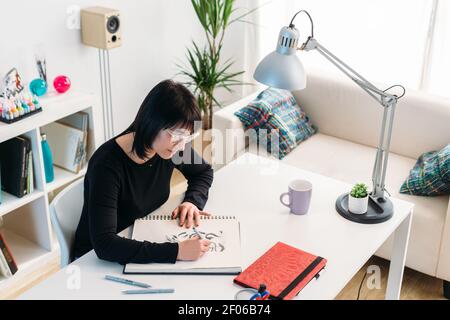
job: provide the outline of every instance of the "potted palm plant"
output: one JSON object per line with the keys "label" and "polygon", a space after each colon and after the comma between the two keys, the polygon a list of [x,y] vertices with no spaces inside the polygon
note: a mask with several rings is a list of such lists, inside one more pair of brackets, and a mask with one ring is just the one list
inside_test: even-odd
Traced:
{"label": "potted palm plant", "polygon": [[234,62],[231,58],[223,62],[221,56],[224,38],[227,28],[235,22],[240,21],[245,17],[257,9],[257,8],[250,10],[243,14],[236,17],[231,17],[237,11],[234,7],[234,0],[190,0],[205,33],[207,45],[204,48],[193,41],[192,48],[187,48],[187,54],[188,66],[177,64],[180,69],[180,74],[189,79],[183,83],[192,88],[197,98],[199,106],[203,115],[203,129],[207,130],[212,128],[212,113],[214,105],[221,106],[220,102],[215,98],[214,93],[217,88],[223,88],[232,93],[231,87],[244,84],[244,83],[236,78],[245,71],[233,72],[229,71]]}
{"label": "potted palm plant", "polygon": [[368,204],[368,187],[363,183],[359,183],[355,184],[350,193],[348,199],[348,207],[350,212],[356,214],[363,214],[367,212]]}

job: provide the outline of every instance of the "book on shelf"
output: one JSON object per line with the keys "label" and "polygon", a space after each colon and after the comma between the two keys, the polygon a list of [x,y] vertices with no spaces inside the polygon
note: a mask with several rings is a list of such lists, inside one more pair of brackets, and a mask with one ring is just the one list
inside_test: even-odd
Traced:
{"label": "book on shelf", "polygon": [[17,264],[15,261],[11,251],[8,246],[5,239],[1,233],[0,234],[0,274],[4,276],[5,277],[10,277],[15,274],[18,270]]}
{"label": "book on shelf", "polygon": [[84,112],[79,112],[47,125],[42,128],[42,131],[46,133],[48,143],[52,152],[53,164],[57,166],[74,173],[78,173],[82,169],[86,162],[87,137],[88,133],[88,114]]}
{"label": "book on shelf", "polygon": [[6,277],[7,278],[12,276],[12,274],[8,266],[6,259],[3,255],[4,254],[0,252],[0,276]]}
{"label": "book on shelf", "polygon": [[18,136],[3,142],[0,145],[1,178],[1,186],[3,190],[17,197],[21,197],[32,192],[33,179],[33,172],[31,142],[27,137],[22,136]]}
{"label": "book on shelf", "polygon": [[30,194],[34,192],[34,179],[33,160],[33,154],[31,150],[28,153],[28,157],[27,180],[27,193]]}
{"label": "book on shelf", "polygon": [[72,127],[80,130],[84,132],[84,137],[83,142],[80,146],[78,153],[79,160],[80,164],[80,168],[84,167],[87,162],[87,147],[89,123],[89,114],[85,112],[81,111],[70,115],[62,119],[58,120],[58,122]]}

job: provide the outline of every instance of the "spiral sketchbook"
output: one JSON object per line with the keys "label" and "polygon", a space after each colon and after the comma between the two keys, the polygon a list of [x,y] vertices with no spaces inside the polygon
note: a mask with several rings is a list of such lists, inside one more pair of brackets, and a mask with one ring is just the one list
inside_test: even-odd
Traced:
{"label": "spiral sketchbook", "polygon": [[135,221],[133,229],[132,238],[139,241],[146,241],[159,243],[164,242],[179,242],[190,239],[198,234],[204,239],[210,240],[211,244],[208,252],[196,261],[178,261],[174,264],[168,263],[161,263],[139,264],[130,263],[125,265],[123,273],[130,274],[230,274],[234,275],[242,272],[241,261],[240,228],[238,220],[233,216],[210,216],[212,217],[201,216],[201,221],[199,227],[187,229],[178,225],[178,221],[172,219],[170,215],[150,215],[146,217]]}

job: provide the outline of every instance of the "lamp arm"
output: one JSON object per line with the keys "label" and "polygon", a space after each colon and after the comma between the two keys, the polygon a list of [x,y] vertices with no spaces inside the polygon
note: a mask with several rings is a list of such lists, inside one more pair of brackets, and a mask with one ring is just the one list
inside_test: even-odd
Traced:
{"label": "lamp arm", "polygon": [[307,40],[299,49],[305,51],[316,50],[324,57],[328,60],[360,87],[373,98],[383,106],[387,107],[387,102],[397,98],[395,95],[389,94],[382,90],[378,88],[349,66],[341,60],[320,44],[318,42],[315,38],[309,37]]}
{"label": "lamp arm", "polygon": [[373,169],[372,176],[373,189],[371,197],[380,202],[385,202],[385,180],[390,144],[392,132],[394,115],[398,97],[379,89],[333,54],[321,45],[311,36],[310,36],[304,44],[298,49],[307,51],[316,50],[346,75],[354,82],[373,98],[384,107],[383,117],[377,152]]}

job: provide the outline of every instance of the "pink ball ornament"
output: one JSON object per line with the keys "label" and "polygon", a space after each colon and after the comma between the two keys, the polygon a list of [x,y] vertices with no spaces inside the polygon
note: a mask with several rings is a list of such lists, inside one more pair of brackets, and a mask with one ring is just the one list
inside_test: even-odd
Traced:
{"label": "pink ball ornament", "polygon": [[67,76],[61,75],[55,78],[53,83],[55,90],[59,93],[63,93],[67,91],[70,88],[71,84],[70,80]]}

